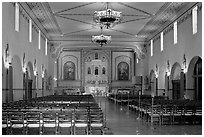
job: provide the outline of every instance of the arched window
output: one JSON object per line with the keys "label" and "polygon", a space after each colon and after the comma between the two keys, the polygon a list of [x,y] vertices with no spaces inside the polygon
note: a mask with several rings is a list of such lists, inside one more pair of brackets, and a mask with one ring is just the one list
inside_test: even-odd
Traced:
{"label": "arched window", "polygon": [[64,80],[75,80],[75,64],[73,62],[69,61],[65,63],[64,66]]}
{"label": "arched window", "polygon": [[95,67],[95,75],[98,75],[98,67]]}
{"label": "arched window", "polygon": [[91,74],[91,69],[92,68],[88,67],[88,74]]}
{"label": "arched window", "polygon": [[118,71],[118,80],[129,80],[129,65],[125,62],[120,62],[118,65],[117,69]]}
{"label": "arched window", "polygon": [[102,70],[102,74],[104,74],[105,76],[106,72],[105,67],[103,67]]}

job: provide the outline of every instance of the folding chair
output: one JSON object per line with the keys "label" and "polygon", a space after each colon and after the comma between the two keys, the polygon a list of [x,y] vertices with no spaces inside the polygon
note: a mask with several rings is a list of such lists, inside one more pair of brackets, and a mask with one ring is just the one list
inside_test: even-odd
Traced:
{"label": "folding chair", "polygon": [[25,133],[25,128],[26,122],[25,118],[24,113],[20,112],[11,112],[9,115],[10,119],[9,117],[11,124],[11,134],[18,135],[26,134]]}
{"label": "folding chair", "polygon": [[74,122],[74,133],[75,135],[78,131],[83,130],[84,130],[84,133],[88,135],[88,114],[87,109],[75,109]]}
{"label": "folding chair", "polygon": [[43,121],[42,126],[42,134],[46,134],[45,135],[49,134],[54,135],[52,134],[57,134],[57,117],[56,113],[50,111],[46,111],[42,113],[42,123]]}
{"label": "folding chair", "polygon": [[9,117],[9,113],[5,111],[3,111],[2,114],[2,135],[6,135],[10,134],[10,130],[11,126]]}
{"label": "folding chair", "polygon": [[103,134],[104,125],[103,114],[102,110],[98,109],[96,109],[91,111],[90,112],[89,116],[90,120],[90,128],[89,126],[90,130],[90,134],[93,134],[93,131],[99,130],[101,135]]}
{"label": "folding chair", "polygon": [[57,134],[67,135],[68,134],[72,135],[73,133],[73,128],[72,130],[73,125],[72,112],[73,111],[63,111],[59,113],[58,114],[58,125]]}
{"label": "folding chair", "polygon": [[37,112],[27,112],[26,115],[26,122],[27,120],[26,125],[26,134],[31,135],[38,135],[42,133],[42,128],[41,117],[41,113],[36,111]]}
{"label": "folding chair", "polygon": [[173,115],[172,117],[173,111],[173,106],[168,105],[164,105],[162,108],[161,115],[161,122],[162,126],[164,124],[172,124],[172,119]]}

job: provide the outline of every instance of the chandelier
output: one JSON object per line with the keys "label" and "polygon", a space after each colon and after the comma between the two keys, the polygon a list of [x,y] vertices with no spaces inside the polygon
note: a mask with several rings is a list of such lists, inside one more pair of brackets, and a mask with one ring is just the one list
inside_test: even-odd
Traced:
{"label": "chandelier", "polygon": [[107,44],[111,42],[111,36],[108,36],[101,34],[102,35],[92,36],[92,42],[96,44],[101,46],[102,47]]}
{"label": "chandelier", "polygon": [[94,21],[101,26],[107,28],[107,29],[111,28],[120,22],[122,17],[122,12],[116,11],[108,8],[108,3],[107,1],[106,9],[101,11],[95,11],[94,14]]}

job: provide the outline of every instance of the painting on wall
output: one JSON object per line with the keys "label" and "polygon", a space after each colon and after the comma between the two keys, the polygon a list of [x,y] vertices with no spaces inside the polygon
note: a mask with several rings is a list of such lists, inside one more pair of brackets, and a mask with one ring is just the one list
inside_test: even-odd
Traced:
{"label": "painting on wall", "polygon": [[65,63],[64,66],[64,80],[75,80],[75,64],[73,62],[69,61]]}
{"label": "painting on wall", "polygon": [[118,80],[129,80],[129,65],[125,62],[120,62],[118,65],[117,69],[118,71]]}

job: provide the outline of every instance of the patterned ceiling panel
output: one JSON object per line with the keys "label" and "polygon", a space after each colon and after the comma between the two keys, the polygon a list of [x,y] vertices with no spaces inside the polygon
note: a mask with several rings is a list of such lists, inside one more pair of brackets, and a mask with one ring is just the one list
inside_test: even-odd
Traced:
{"label": "patterned ceiling panel", "polygon": [[174,20],[180,16],[190,8],[196,4],[195,2],[154,2],[131,2],[127,3],[119,2],[112,2],[108,3],[109,7],[115,10],[121,11],[123,16],[122,22],[110,29],[104,29],[101,31],[99,26],[93,21],[93,17],[94,11],[100,10],[104,10],[107,3],[101,2],[48,2],[30,2],[26,3],[24,2],[20,4],[33,20],[44,34],[48,38],[50,42],[61,42],[68,46],[69,45],[76,45],[79,47],[90,46],[96,46],[91,41],[91,35],[100,35],[101,33],[112,36],[112,43],[108,46],[117,46],[117,43],[120,48],[125,47],[124,44],[135,47],[135,42],[142,44],[136,44],[141,46],[146,42],[153,38],[158,34],[165,28],[171,24]]}
{"label": "patterned ceiling panel", "polygon": [[177,3],[172,3],[164,4],[164,5],[157,13],[154,18],[150,20],[138,34],[139,35],[146,35],[147,37],[146,41],[147,40],[148,41],[158,33],[164,28],[170,24],[176,18],[183,14],[185,10],[189,10],[187,9],[191,7],[196,3],[187,3],[175,2]]}

